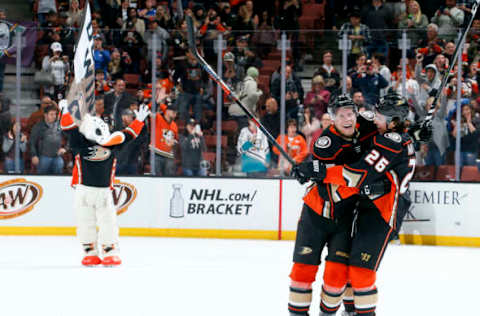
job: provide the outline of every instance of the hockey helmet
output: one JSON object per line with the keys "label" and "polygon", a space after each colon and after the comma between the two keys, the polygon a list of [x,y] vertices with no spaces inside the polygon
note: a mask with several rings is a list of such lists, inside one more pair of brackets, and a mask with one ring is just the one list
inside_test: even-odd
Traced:
{"label": "hockey helmet", "polygon": [[118,132],[110,133],[109,127],[101,118],[86,114],[83,119],[79,129],[80,133],[84,135],[87,139],[96,143],[102,146],[111,146],[119,144],[123,142],[125,138],[124,133]]}
{"label": "hockey helmet", "polygon": [[376,111],[386,117],[387,124],[391,122],[395,118],[399,119],[402,121],[406,119],[409,112],[409,108],[407,99],[397,93],[393,91],[389,91],[385,96],[381,98],[379,102],[376,106]]}
{"label": "hockey helmet", "polygon": [[328,112],[332,119],[334,119],[336,113],[339,108],[347,107],[351,107],[354,111],[356,113],[358,113],[357,105],[352,100],[349,95],[345,94],[341,94],[337,96],[333,99],[333,100],[328,107]]}

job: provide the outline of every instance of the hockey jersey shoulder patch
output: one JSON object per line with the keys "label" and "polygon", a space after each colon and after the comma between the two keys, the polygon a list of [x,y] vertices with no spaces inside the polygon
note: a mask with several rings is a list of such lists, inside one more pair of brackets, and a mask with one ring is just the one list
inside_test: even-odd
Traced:
{"label": "hockey jersey shoulder patch", "polygon": [[324,149],[330,147],[332,142],[329,136],[320,136],[315,143],[315,147],[317,148]]}
{"label": "hockey jersey shoulder patch", "polygon": [[400,143],[402,140],[402,138],[400,134],[393,132],[389,133],[385,133],[384,136],[384,137],[390,139],[395,142]]}
{"label": "hockey jersey shoulder patch", "polygon": [[365,120],[369,121],[373,121],[375,116],[375,115],[373,111],[366,111],[359,113]]}
{"label": "hockey jersey shoulder patch", "polygon": [[396,133],[386,133],[382,135],[378,135],[374,137],[374,146],[390,151],[390,152],[399,153],[403,150],[402,141],[401,135],[400,135]]}

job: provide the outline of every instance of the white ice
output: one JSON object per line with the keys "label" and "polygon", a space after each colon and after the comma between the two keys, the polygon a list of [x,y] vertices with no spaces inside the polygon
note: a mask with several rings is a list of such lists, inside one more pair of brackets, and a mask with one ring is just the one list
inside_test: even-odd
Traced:
{"label": "white ice", "polygon": [[[0,315],[71,316],[79,315],[88,316],[102,315],[123,316],[155,315],[170,316],[288,316],[286,309],[293,242],[283,241],[151,238],[121,238],[121,252],[124,263],[120,268],[85,268],[80,265],[81,250],[74,237],[27,237],[11,236],[0,238]],[[480,248],[464,248],[390,245],[378,274],[378,285],[380,294],[377,316],[437,316],[478,315],[477,299],[480,281]],[[311,312],[312,316],[318,315],[318,289],[320,285],[317,281],[314,288],[315,298]]]}

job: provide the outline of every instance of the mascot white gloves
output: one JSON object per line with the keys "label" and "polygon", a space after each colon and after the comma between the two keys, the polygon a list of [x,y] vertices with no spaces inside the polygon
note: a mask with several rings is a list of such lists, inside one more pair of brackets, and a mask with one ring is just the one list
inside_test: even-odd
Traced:
{"label": "mascot white gloves", "polygon": [[143,122],[146,118],[151,113],[147,105],[141,105],[139,109],[140,110],[134,110],[134,114],[135,114],[137,120],[141,122]]}

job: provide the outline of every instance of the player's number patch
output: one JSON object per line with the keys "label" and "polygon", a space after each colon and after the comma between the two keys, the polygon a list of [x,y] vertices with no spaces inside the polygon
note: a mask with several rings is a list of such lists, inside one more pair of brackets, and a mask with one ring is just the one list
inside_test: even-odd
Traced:
{"label": "player's number patch", "polygon": [[331,139],[327,136],[321,136],[323,137],[319,137],[315,143],[315,147],[323,149],[328,148],[331,144]]}
{"label": "player's number patch", "polygon": [[381,173],[385,170],[389,163],[389,160],[382,156],[380,154],[377,150],[373,149],[364,159],[369,165],[374,166],[374,168],[377,172]]}

